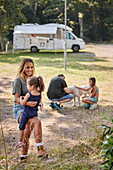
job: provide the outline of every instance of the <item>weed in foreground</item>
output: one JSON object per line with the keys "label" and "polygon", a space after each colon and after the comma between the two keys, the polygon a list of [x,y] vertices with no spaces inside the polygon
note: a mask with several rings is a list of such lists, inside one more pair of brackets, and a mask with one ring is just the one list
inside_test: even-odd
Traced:
{"label": "weed in foreground", "polygon": [[[113,126],[102,125],[100,126],[104,129],[102,138],[104,141],[102,142],[100,156],[101,157],[103,158],[103,163],[101,163],[101,168],[102,166],[104,170],[112,170],[113,168]],[[107,121],[112,123],[113,125],[113,117],[112,119],[113,114],[110,108],[110,112],[109,116],[107,116],[103,113],[100,113],[104,119],[108,120]]]}

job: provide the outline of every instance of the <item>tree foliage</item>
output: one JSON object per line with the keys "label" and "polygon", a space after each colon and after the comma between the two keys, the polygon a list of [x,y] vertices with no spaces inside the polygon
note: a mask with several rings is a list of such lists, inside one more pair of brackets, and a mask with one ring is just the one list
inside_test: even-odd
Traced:
{"label": "tree foliage", "polygon": [[26,22],[26,18],[25,17],[21,11],[22,8],[24,4],[24,1],[22,0],[17,0],[19,1],[14,0],[10,1],[11,0],[4,0],[0,1],[0,39],[2,51],[4,50],[4,42],[5,36],[6,38],[9,33],[12,27],[13,28],[16,24],[20,24],[22,22]]}
{"label": "tree foliage", "polygon": [[[1,47],[3,46],[3,42],[6,38],[10,40],[12,39],[12,33],[11,29],[13,29],[15,25],[23,23],[37,23],[41,24],[50,23],[64,23],[64,4],[65,0],[17,0],[19,1],[14,0],[10,1],[11,0],[1,0],[0,3],[0,37]],[[71,27],[73,28],[73,32],[78,36],[79,36],[79,27],[78,14],[79,12],[83,13],[84,23],[84,39],[87,41],[109,41],[113,39],[113,0],[67,0],[67,24]]]}

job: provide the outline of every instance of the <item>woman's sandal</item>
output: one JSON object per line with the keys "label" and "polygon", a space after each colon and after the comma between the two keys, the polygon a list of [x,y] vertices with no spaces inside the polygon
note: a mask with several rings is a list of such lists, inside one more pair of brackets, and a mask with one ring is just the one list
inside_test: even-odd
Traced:
{"label": "woman's sandal", "polygon": [[14,150],[16,150],[22,147],[24,144],[23,142],[18,142],[15,147]]}

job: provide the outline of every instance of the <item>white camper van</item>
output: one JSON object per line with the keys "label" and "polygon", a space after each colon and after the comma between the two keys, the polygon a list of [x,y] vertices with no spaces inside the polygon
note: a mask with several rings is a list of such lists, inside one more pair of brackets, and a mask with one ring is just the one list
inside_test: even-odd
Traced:
{"label": "white camper van", "polygon": [[[37,52],[42,49],[50,50],[63,49],[64,49],[65,31],[65,25],[61,24],[49,23],[51,24],[38,25],[40,24],[24,24],[15,26],[14,30],[13,43],[13,50],[18,49],[30,49],[32,53],[33,52]],[[75,35],[72,32],[72,28],[66,26],[66,33],[67,45],[67,49],[71,49],[74,51],[72,52],[77,52],[81,49],[84,49],[85,47],[85,43],[83,39],[79,38]]]}

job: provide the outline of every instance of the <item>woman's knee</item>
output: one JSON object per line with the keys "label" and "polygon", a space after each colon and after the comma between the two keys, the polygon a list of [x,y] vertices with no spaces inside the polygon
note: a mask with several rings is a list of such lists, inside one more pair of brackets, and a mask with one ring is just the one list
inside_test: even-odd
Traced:
{"label": "woman's knee", "polygon": [[27,122],[24,132],[24,137],[26,138],[30,138],[31,133],[33,128],[31,127],[30,126]]}
{"label": "woman's knee", "polygon": [[35,124],[36,124],[41,127],[41,120],[39,120],[36,116],[35,120]]}
{"label": "woman's knee", "polygon": [[32,126],[34,127],[36,125],[41,126],[41,121],[36,117],[34,117],[28,120],[30,121],[28,123]]}

